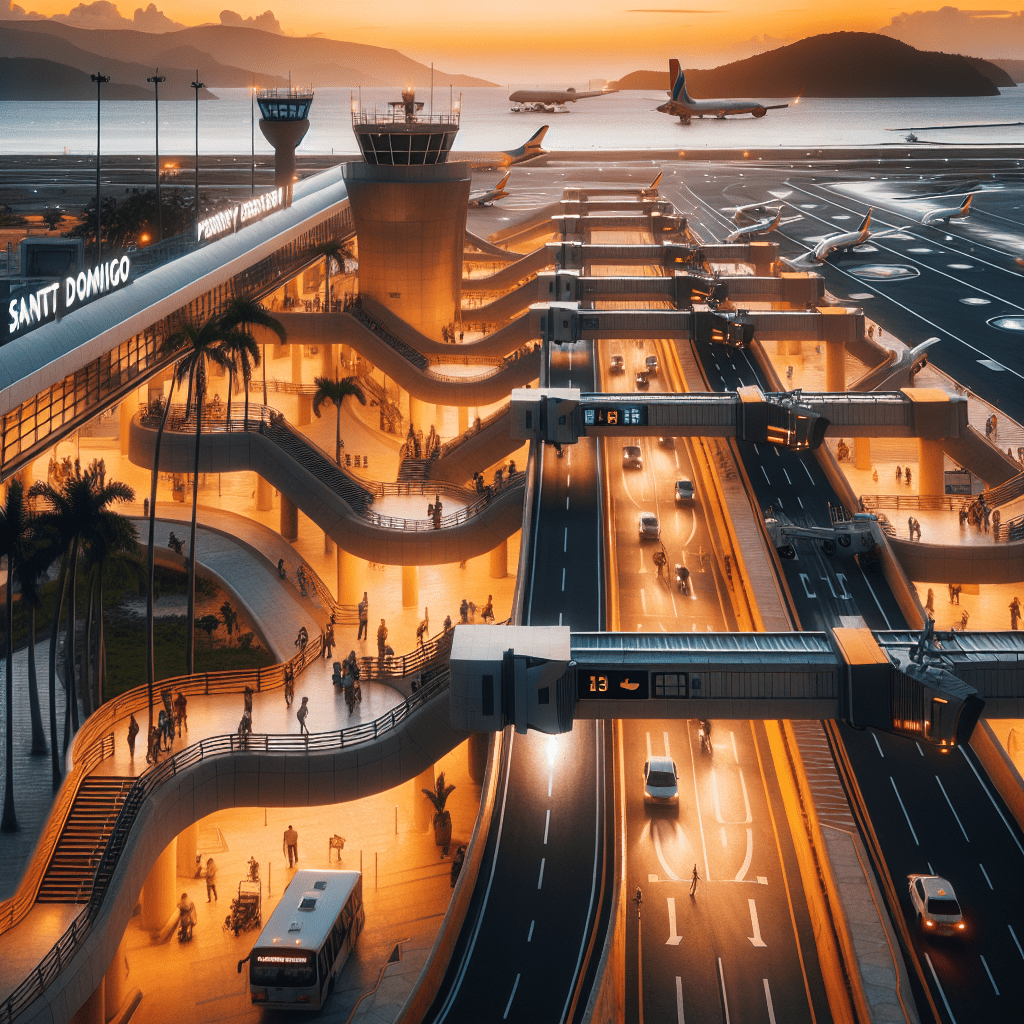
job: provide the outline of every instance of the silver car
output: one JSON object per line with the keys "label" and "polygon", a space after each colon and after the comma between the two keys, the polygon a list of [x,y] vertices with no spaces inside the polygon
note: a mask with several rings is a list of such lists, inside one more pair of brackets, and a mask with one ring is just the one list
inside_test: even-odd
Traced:
{"label": "silver car", "polygon": [[659,540],[661,532],[660,523],[657,517],[650,513],[641,513],[639,516],[638,529],[640,542],[648,540]]}
{"label": "silver car", "polygon": [[644,763],[644,791],[645,803],[668,805],[678,804],[678,772],[674,761],[670,757],[653,756]]}
{"label": "silver car", "polygon": [[949,936],[963,934],[966,928],[963,918],[962,910],[951,884],[940,876],[915,874],[908,876],[911,901],[914,907],[921,930],[924,934],[944,935]]}

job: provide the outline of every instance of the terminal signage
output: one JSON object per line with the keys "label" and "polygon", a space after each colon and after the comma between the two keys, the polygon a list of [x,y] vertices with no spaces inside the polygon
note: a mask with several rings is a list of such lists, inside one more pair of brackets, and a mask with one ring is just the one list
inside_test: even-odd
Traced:
{"label": "terminal signage", "polygon": [[649,696],[649,673],[645,671],[604,671],[579,668],[577,672],[577,700],[646,700]]}
{"label": "terminal signage", "polygon": [[43,324],[63,316],[106,294],[120,289],[130,282],[131,260],[125,255],[110,260],[66,278],[63,282],[56,281],[10,299],[8,305],[8,342],[25,334]]}
{"label": "terminal signage", "polygon": [[284,206],[285,188],[279,188],[274,191],[257,196],[245,202],[236,204],[229,208],[199,222],[197,233],[197,241],[209,241],[237,231],[239,227],[256,221]]}
{"label": "terminal signage", "polygon": [[604,405],[583,408],[583,426],[646,426],[648,422],[646,405],[617,407]]}

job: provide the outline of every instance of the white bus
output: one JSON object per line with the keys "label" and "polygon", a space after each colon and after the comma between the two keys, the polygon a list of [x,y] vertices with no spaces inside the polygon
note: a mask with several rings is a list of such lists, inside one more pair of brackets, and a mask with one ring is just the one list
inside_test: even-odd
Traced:
{"label": "white bus", "polygon": [[319,1010],[331,991],[364,925],[365,917],[362,896],[362,880],[360,872],[329,870],[299,870],[292,879],[246,960],[239,961],[238,971],[248,959],[251,1003],[261,1006],[309,1010]]}

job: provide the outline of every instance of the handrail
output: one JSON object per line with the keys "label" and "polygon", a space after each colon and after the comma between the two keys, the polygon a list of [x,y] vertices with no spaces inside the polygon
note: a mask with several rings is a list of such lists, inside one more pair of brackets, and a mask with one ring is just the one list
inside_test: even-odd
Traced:
{"label": "handrail", "polygon": [[914,494],[902,495],[884,494],[880,495],[860,495],[860,503],[863,510],[870,511],[876,509],[940,511],[958,512],[962,509],[967,509],[975,500],[974,496],[954,495],[918,495]]}
{"label": "handrail", "polygon": [[1024,471],[1001,484],[981,492],[987,506],[993,509],[1024,495]]}
{"label": "handrail", "polygon": [[500,407],[458,436],[442,444],[433,458],[441,458],[450,454],[460,445],[472,437],[478,434],[498,421],[503,417],[510,414],[510,403]]}

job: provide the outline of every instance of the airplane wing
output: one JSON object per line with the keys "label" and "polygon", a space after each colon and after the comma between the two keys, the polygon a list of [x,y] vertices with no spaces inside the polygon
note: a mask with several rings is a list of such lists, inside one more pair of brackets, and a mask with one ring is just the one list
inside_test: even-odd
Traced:
{"label": "airplane wing", "polygon": [[797,105],[802,97],[804,90],[802,89],[798,95],[789,103],[774,105],[765,105],[764,110],[778,109],[785,109],[792,105]]}

